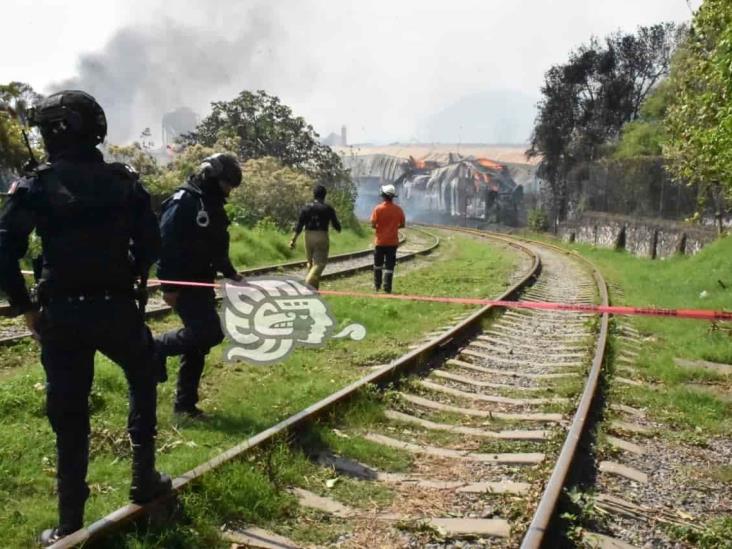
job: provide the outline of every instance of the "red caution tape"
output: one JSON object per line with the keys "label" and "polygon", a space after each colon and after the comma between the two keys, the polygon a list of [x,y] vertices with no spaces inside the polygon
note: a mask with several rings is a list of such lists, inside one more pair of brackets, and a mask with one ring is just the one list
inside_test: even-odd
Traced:
{"label": "red caution tape", "polygon": [[732,312],[698,309],[671,309],[647,307],[643,308],[624,306],[606,306],[586,304],[571,304],[550,302],[516,301],[494,300],[471,298],[437,297],[427,296],[349,292],[326,290],[321,290],[320,294],[327,295],[369,298],[394,299],[399,300],[464,304],[485,306],[490,305],[511,308],[533,309],[593,313],[600,314],[605,313],[619,315],[651,316],[685,318],[707,320],[727,320],[732,321]]}
{"label": "red caution tape", "polygon": [[[585,304],[573,304],[550,302],[518,301],[493,300],[474,298],[467,298],[373,293],[329,290],[319,290],[322,295],[375,299],[459,304],[485,306],[491,305],[508,308],[533,309],[601,314],[605,313],[619,315],[663,317],[681,318],[714,321],[732,321],[732,312],[704,309],[673,309],[649,307],[608,306]],[[217,288],[221,284],[189,281],[152,279],[148,283],[158,283],[173,286],[202,287]]]}

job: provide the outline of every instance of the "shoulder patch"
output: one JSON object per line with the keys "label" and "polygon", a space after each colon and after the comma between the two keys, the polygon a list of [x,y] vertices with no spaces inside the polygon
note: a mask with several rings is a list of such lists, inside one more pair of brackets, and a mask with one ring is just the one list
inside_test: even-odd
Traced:
{"label": "shoulder patch", "polygon": [[13,181],[10,186],[7,192],[8,195],[12,195],[20,191],[27,191],[31,188],[32,180],[28,178],[24,178],[22,179],[18,179]]}
{"label": "shoulder patch", "polygon": [[179,200],[184,196],[186,191],[182,189],[181,189],[174,193],[173,197],[172,195],[172,200],[175,201]]}

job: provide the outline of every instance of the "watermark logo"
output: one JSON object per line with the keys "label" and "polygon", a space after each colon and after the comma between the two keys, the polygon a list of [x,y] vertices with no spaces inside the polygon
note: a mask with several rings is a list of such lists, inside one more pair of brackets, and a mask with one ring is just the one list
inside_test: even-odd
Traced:
{"label": "watermark logo", "polygon": [[287,277],[270,277],[249,278],[241,282],[226,281],[223,285],[224,307],[222,318],[224,332],[232,343],[223,353],[226,361],[241,360],[257,364],[269,364],[280,361],[290,354],[297,346],[314,347],[322,346],[328,338],[340,338],[349,337],[354,340],[362,340],[366,334],[364,326],[352,323],[336,335],[332,335],[336,322],[327,305],[314,290],[299,280]]}

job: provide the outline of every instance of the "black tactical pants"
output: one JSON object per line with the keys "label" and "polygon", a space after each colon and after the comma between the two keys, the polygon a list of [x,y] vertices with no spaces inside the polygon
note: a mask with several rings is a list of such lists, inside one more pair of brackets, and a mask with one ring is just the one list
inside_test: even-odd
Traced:
{"label": "black tactical pants", "polygon": [[127,379],[129,390],[128,432],[134,444],[144,445],[153,444],[156,431],[156,382],[151,334],[141,318],[134,299],[126,297],[74,299],[59,298],[43,306],[40,326],[41,340],[41,357],[47,380],[47,414],[57,439],[57,476],[60,508],[82,509],[89,492],[86,482],[89,454],[89,397],[94,375],[94,359],[96,351],[100,351],[122,368]]}
{"label": "black tactical pants", "polygon": [[158,339],[158,352],[166,356],[182,355],[178,377],[175,409],[181,411],[191,410],[199,400],[198,390],[206,356],[210,349],[223,341],[224,337],[217,311],[214,290],[210,288],[184,288],[179,291],[178,300],[175,308],[185,327],[162,334]]}
{"label": "black tactical pants", "polygon": [[396,262],[397,246],[376,246],[374,253],[374,281],[375,289],[379,290],[383,283],[384,291],[388,293],[392,292],[392,287],[393,275]]}

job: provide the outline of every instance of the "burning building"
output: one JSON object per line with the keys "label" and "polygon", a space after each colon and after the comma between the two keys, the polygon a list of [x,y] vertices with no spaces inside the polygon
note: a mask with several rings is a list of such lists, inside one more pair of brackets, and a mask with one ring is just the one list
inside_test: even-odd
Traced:
{"label": "burning building", "polygon": [[357,211],[360,215],[367,215],[373,205],[378,202],[379,187],[386,183],[393,183],[397,188],[400,202],[412,220],[442,220],[449,222],[451,218],[516,225],[523,198],[523,187],[516,184],[505,165],[488,159],[450,153],[442,158],[438,156],[418,159],[410,156],[406,159],[382,154],[342,156],[344,163],[350,170],[359,191]]}

